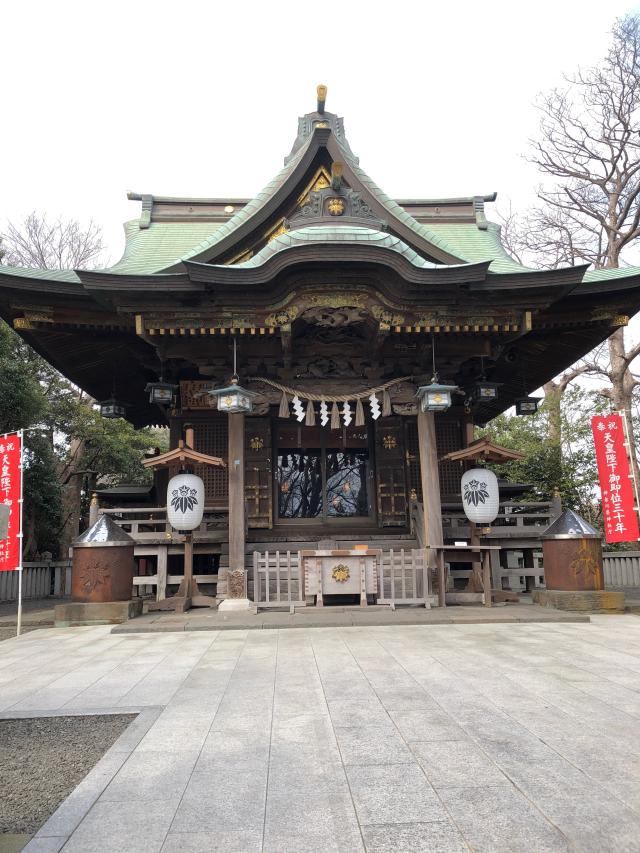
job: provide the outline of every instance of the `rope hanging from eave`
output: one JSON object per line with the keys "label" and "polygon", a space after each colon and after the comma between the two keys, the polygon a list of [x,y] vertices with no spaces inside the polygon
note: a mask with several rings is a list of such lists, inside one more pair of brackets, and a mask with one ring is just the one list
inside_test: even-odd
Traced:
{"label": "rope hanging from eave", "polygon": [[368,389],[341,395],[315,394],[299,390],[292,387],[281,384],[274,380],[262,377],[249,377],[247,381],[254,382],[260,382],[270,386],[282,392],[281,407],[282,407],[287,394],[292,397],[297,395],[301,399],[309,401],[320,402],[324,401],[334,403],[343,403],[351,401],[356,401],[367,398],[371,395],[380,393],[385,394],[388,398],[388,389],[393,386],[400,383],[411,380],[412,376],[405,376],[393,379],[383,384]]}

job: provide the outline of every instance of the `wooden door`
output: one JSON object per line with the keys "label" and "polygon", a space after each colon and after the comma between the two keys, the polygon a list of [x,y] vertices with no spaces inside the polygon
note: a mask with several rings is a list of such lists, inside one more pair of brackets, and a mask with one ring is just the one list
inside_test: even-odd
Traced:
{"label": "wooden door", "polygon": [[248,528],[272,528],[272,486],[271,482],[272,472],[271,447],[271,420],[267,417],[245,417],[245,503]]}
{"label": "wooden door", "polygon": [[408,505],[407,498],[404,431],[401,417],[386,417],[376,421],[376,470],[378,518],[379,525],[383,527],[403,527],[407,525],[407,513]]}

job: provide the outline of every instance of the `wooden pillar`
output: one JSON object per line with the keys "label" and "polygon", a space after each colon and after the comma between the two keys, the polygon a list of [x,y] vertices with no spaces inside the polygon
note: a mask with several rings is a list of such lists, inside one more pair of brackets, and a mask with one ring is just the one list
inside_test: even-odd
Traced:
{"label": "wooden pillar", "polygon": [[[420,468],[422,490],[424,527],[426,544],[430,547],[443,546],[442,514],[434,416],[434,412],[419,412],[417,416]],[[431,566],[433,563],[434,556],[431,552],[428,557]]]}
{"label": "wooden pillar", "polygon": [[245,416],[241,413],[229,414],[228,433],[228,489],[229,523],[229,570],[245,569],[245,514],[244,491],[244,424]]}
{"label": "wooden pillar", "polygon": [[157,565],[157,581],[156,600],[160,601],[166,599],[168,559],[168,546],[158,546]]}
{"label": "wooden pillar", "polygon": [[490,552],[485,550],[481,555],[482,563],[483,586],[484,596],[484,604],[487,608],[492,606],[492,595],[491,588],[492,586],[490,556]]}

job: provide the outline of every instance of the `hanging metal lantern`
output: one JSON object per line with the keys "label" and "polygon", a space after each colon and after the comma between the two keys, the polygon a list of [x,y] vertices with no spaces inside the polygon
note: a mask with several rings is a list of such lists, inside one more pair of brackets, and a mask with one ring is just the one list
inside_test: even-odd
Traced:
{"label": "hanging metal lantern", "polygon": [[473,399],[477,402],[483,402],[497,399],[498,393],[499,383],[489,382],[483,379],[481,379],[474,384],[472,393]]}
{"label": "hanging metal lantern", "polygon": [[145,392],[149,393],[149,402],[162,406],[169,406],[171,403],[178,386],[161,381],[148,383],[145,388]]}
{"label": "hanging metal lantern", "polygon": [[463,508],[468,519],[476,524],[483,525],[489,524],[497,517],[499,510],[499,488],[496,475],[490,470],[483,468],[476,468],[466,471],[461,477],[461,489]]}
{"label": "hanging metal lantern", "polygon": [[420,401],[420,407],[422,412],[435,411],[445,411],[449,409],[452,403],[452,393],[457,390],[457,386],[440,384],[433,379],[432,382],[428,385],[418,387],[416,394]]}
{"label": "hanging metal lantern", "polygon": [[535,414],[541,401],[541,398],[527,396],[516,400],[515,403],[516,415],[521,416]]}
{"label": "hanging metal lantern", "polygon": [[104,418],[109,419],[124,418],[126,414],[126,409],[125,405],[114,397],[112,397],[107,400],[100,402],[99,405],[100,415]]}
{"label": "hanging metal lantern", "polygon": [[209,391],[210,395],[217,398],[217,404],[218,410],[229,414],[236,413],[251,413],[253,406],[252,399],[256,394],[243,388],[237,384],[238,377],[234,376],[230,385],[224,388]]}
{"label": "hanging metal lantern", "polygon": [[193,474],[184,474],[175,475],[169,482],[167,490],[167,518],[172,527],[178,530],[185,531],[193,530],[199,527],[202,521],[204,509],[204,485],[201,478]]}

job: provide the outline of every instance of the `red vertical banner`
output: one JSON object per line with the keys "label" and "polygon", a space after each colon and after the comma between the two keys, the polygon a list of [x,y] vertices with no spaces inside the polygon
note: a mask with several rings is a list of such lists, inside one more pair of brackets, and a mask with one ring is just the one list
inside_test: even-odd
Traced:
{"label": "red vertical banner", "polygon": [[638,519],[634,506],[634,493],[630,476],[630,469],[625,442],[624,424],[621,416],[617,414],[592,417],[591,422],[594,439],[602,499],[605,539],[608,543],[633,541],[640,538]]}
{"label": "red vertical banner", "polygon": [[[19,433],[0,435],[0,502],[9,508],[8,528],[6,538],[0,538],[0,571],[11,571],[19,569],[21,562],[22,531],[21,527],[22,515],[21,511],[22,489],[21,464],[22,446],[22,439]],[[3,529],[0,534],[4,533]]]}

